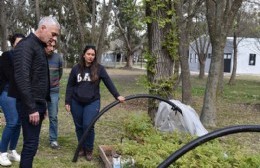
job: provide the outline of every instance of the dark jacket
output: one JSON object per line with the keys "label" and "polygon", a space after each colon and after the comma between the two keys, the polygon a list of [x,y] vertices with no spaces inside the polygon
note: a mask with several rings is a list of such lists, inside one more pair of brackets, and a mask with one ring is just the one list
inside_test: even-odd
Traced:
{"label": "dark jacket", "polygon": [[14,52],[13,60],[14,66],[14,76],[15,82],[18,92],[17,99],[22,101],[22,102],[26,108],[26,113],[29,114],[36,112],[36,103],[46,103],[46,101],[50,100],[49,72],[47,59],[44,48],[47,45],[41,41],[32,32],[29,36],[24,39],[15,47]]}
{"label": "dark jacket", "polygon": [[99,76],[99,80],[93,83],[90,79],[90,68],[85,68],[84,77],[81,77],[79,69],[79,63],[72,68],[69,78],[66,91],[66,95],[65,104],[71,104],[71,100],[73,99],[77,101],[77,102],[86,103],[90,103],[96,100],[100,99],[100,81],[102,80],[110,92],[114,97],[116,100],[119,95],[119,94],[113,83],[110,78],[105,69],[102,65],[99,65],[98,76]]}
{"label": "dark jacket", "polygon": [[3,55],[0,58],[0,95],[3,91],[4,90],[9,91],[6,89],[10,88],[8,87],[11,80],[13,80],[13,71],[12,64],[11,60],[12,54],[13,53],[11,49],[10,51],[7,51],[1,54]]}

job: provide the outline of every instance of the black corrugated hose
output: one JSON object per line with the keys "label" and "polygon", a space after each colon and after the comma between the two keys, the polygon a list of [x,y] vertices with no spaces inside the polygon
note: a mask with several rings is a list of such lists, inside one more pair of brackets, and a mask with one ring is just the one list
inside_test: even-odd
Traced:
{"label": "black corrugated hose", "polygon": [[232,126],[220,129],[217,130],[204,135],[192,141],[185,145],[181,148],[173,153],[165,160],[160,164],[159,164],[158,168],[165,168],[169,166],[179,158],[189,151],[204,143],[216,138],[231,134],[239,133],[244,132],[260,132],[260,125],[238,125],[236,126]]}
{"label": "black corrugated hose", "polygon": [[[108,105],[101,110],[97,117],[94,118],[88,127],[85,131],[82,137],[79,142],[73,158],[72,162],[77,162],[79,152],[85,141],[89,131],[91,128],[100,117],[106,112],[113,107],[120,103],[118,100],[117,100]],[[125,101],[133,99],[142,98],[150,98],[160,100],[165,102],[172,106],[172,110],[176,110],[174,111],[179,112],[182,114],[182,110],[172,102],[168,100],[164,99],[159,96],[152,95],[146,94],[135,94],[137,95],[133,95],[127,96],[125,97]]]}

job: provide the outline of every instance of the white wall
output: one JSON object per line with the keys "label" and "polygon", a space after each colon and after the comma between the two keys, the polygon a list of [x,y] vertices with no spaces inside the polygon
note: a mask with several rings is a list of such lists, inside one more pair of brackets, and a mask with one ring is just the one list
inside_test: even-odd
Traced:
{"label": "white wall", "polygon": [[[240,41],[240,42],[238,46],[238,51],[237,70],[237,74],[260,74],[260,39],[250,38],[245,38]],[[190,62],[190,56],[189,59],[189,67],[191,71],[199,72],[199,61],[195,62],[195,52],[193,49],[195,44],[193,43],[192,42],[189,51],[189,56],[192,55],[192,62]],[[233,61],[233,46],[230,46],[230,42],[234,41],[232,37],[228,37],[225,49],[225,53],[232,53],[231,67],[231,71],[232,73]],[[256,59],[255,64],[254,66],[250,65],[249,64],[249,55],[251,54],[256,54]],[[205,72],[209,72],[210,62],[212,60],[207,58],[205,66]],[[212,50],[210,46],[208,53],[212,53]],[[237,40],[239,41],[241,38]]]}
{"label": "white wall", "polygon": [[[239,43],[238,48],[238,57],[237,74],[260,74],[260,45],[255,39],[251,39],[244,39]],[[255,64],[254,66],[250,65],[249,64],[249,54],[256,54],[256,59]],[[258,46],[259,48],[257,48],[257,44]]]}

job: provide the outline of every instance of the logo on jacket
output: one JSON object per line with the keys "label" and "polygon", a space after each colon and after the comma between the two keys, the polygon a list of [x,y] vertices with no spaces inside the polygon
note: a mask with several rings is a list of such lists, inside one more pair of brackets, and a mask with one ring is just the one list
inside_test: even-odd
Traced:
{"label": "logo on jacket", "polygon": [[77,82],[86,81],[91,81],[90,76],[90,74],[89,73],[85,73],[84,78],[81,77],[81,74],[78,74],[77,77]]}

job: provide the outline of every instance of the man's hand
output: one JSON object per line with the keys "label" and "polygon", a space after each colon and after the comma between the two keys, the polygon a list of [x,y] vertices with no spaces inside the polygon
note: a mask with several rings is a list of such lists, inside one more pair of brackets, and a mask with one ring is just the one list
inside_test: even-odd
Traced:
{"label": "man's hand", "polygon": [[65,106],[67,112],[70,112],[70,106],[71,105],[67,104]]}
{"label": "man's hand", "polygon": [[39,112],[37,112],[39,111],[35,112],[29,115],[29,122],[33,125],[38,125],[40,120]]}

